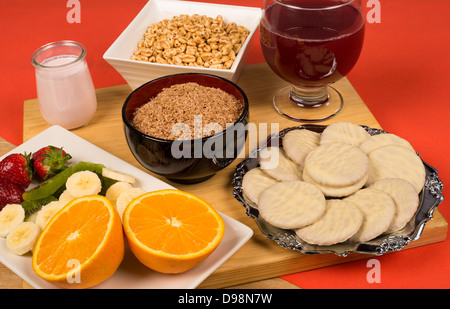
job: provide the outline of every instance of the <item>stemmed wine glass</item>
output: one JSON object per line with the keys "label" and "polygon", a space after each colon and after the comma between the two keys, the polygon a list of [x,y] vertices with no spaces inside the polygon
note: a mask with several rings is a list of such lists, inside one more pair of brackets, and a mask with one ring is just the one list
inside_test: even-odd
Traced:
{"label": "stemmed wine glass", "polygon": [[344,101],[341,93],[335,88],[330,85],[347,75],[357,62],[363,45],[365,29],[361,4],[361,0],[264,0],[264,7],[260,25],[260,40],[263,53],[267,63],[273,71],[290,85],[277,91],[273,99],[274,106],[280,114],[292,120],[302,122],[319,122],[330,118],[337,114],[343,107]]}

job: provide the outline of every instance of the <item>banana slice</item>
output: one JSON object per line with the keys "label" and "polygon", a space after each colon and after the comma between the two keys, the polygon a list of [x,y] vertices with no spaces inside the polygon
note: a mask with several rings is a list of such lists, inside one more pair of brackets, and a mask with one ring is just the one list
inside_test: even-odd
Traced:
{"label": "banana slice", "polygon": [[74,199],[75,199],[75,197],[71,195],[69,191],[67,189],[63,191],[59,197],[58,201],[63,204],[65,205]]}
{"label": "banana slice", "polygon": [[125,209],[128,205],[134,198],[139,196],[145,193],[144,189],[138,188],[132,188],[127,190],[126,190],[119,195],[116,202],[116,208],[121,218]]}
{"label": "banana slice", "polygon": [[119,181],[110,186],[106,192],[105,196],[110,200],[114,206],[116,202],[121,193],[127,190],[132,188],[131,184],[127,182]]}
{"label": "banana slice", "polygon": [[53,201],[48,204],[43,206],[38,212],[35,221],[36,224],[43,230],[50,220],[54,217],[57,212],[63,208],[65,204],[62,203],[58,201]]}
{"label": "banana slice", "polygon": [[14,253],[18,255],[22,255],[34,249],[34,247],[41,232],[41,228],[35,223],[31,222],[23,222],[18,225],[14,227],[8,235],[6,239],[6,246]]}
{"label": "banana slice", "polygon": [[136,183],[135,182],[135,177],[131,175],[130,175],[107,168],[104,167],[102,170],[102,176],[115,180],[122,182],[126,182],[132,184]]}
{"label": "banana slice", "polygon": [[25,212],[23,208],[20,204],[7,204],[0,212],[0,237],[6,237],[14,227],[23,222],[25,218]]}
{"label": "banana slice", "polygon": [[88,195],[94,195],[98,194],[101,190],[102,186],[101,181],[98,175],[92,171],[84,170],[85,171],[80,171],[73,174],[68,178],[66,184],[66,188],[70,194],[74,197],[80,197]]}

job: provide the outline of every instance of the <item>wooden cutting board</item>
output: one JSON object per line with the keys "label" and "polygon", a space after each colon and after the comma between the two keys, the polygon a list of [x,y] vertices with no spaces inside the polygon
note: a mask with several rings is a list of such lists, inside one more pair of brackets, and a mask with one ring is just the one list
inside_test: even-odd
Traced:
{"label": "wooden cutting board", "polygon": [[[193,185],[182,185],[171,183],[174,187],[195,194],[205,199],[218,210],[252,228],[254,233],[251,239],[201,284],[198,288],[222,288],[313,269],[373,257],[357,254],[351,254],[346,257],[340,257],[333,254],[319,255],[304,255],[298,252],[279,247],[275,242],[264,237],[252,219],[247,217],[244,208],[233,198],[231,181],[235,167],[245,156],[241,156],[232,164],[205,182]],[[121,106],[132,90],[126,85],[97,89],[98,110],[93,120],[85,127],[71,131],[75,134],[135,166],[144,170],[134,158],[126,143],[121,117]],[[250,107],[250,121],[260,128],[259,124],[268,124],[267,130],[253,131],[248,132],[261,140],[265,139],[277,125],[280,130],[285,128],[299,125],[299,123],[288,120],[277,113],[272,104],[272,98],[274,91],[287,84],[271,71],[266,64],[262,63],[246,67],[238,83],[248,96]],[[345,101],[344,108],[337,116],[322,123],[327,124],[339,121],[347,121],[376,128],[382,128],[348,80],[344,78],[334,86],[342,92]],[[446,240],[448,225],[441,213],[437,210],[432,221],[428,222],[420,239],[409,244],[406,249]],[[27,140],[49,127],[41,117],[37,99],[24,101],[24,121],[23,140]],[[251,150],[247,142],[246,153]],[[163,177],[154,176],[167,182]]]}

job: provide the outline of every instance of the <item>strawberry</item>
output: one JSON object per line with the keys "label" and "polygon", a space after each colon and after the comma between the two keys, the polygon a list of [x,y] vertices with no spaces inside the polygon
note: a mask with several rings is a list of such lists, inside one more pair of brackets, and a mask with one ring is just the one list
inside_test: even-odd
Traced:
{"label": "strawberry", "polygon": [[8,204],[19,204],[23,202],[22,194],[24,193],[24,189],[18,185],[1,179],[0,182],[0,211],[4,206]]}
{"label": "strawberry", "polygon": [[32,158],[33,163],[33,167],[35,171],[41,179],[45,180],[50,178],[68,167],[70,158],[72,158],[70,154],[67,154],[62,148],[58,148],[50,145],[45,147],[44,147],[33,153]]}
{"label": "strawberry", "polygon": [[13,153],[4,158],[0,163],[0,178],[8,182],[16,184],[23,188],[27,188],[31,182],[34,172],[32,166],[30,162],[30,154]]}

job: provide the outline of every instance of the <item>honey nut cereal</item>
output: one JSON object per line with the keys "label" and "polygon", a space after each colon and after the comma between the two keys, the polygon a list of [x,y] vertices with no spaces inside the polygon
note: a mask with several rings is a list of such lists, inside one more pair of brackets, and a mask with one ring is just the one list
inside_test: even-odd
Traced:
{"label": "honey nut cereal", "polygon": [[151,62],[156,63],[209,68],[220,69],[230,69],[237,55],[250,33],[250,31],[243,26],[239,26],[234,22],[226,23],[221,15],[214,18],[203,15],[195,14],[191,16],[183,14],[169,19],[165,19],[149,26],[147,30],[143,35],[144,38],[138,43],[138,48],[131,57],[132,60]]}

